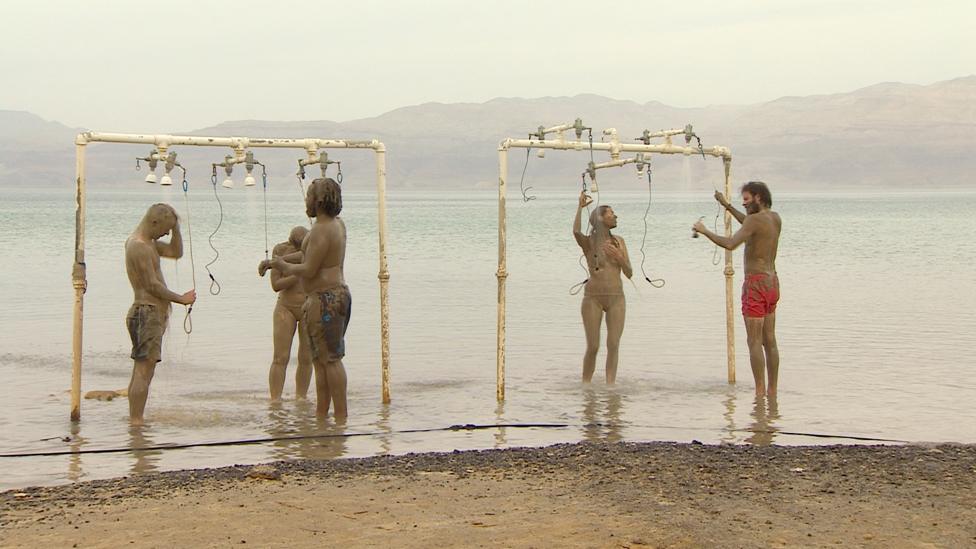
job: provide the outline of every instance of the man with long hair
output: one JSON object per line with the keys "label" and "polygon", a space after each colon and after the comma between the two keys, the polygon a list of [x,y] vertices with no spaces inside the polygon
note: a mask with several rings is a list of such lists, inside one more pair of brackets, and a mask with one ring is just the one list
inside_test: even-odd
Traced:
{"label": "man with long hair", "polygon": [[777,391],[779,356],[775,333],[775,315],[780,292],[775,263],[782,224],[779,214],[771,210],[772,202],[771,192],[765,183],[758,181],[745,183],[741,190],[742,204],[746,214],[731,205],[721,193],[715,191],[715,198],[743,226],[731,237],[720,236],[708,230],[700,220],[694,224],[693,230],[703,235],[722,248],[733,250],[745,242],[744,270],[745,276],[742,292],[742,312],[746,328],[750,359],[757,396],[767,395],[771,398],[775,398]]}
{"label": "man with long hair", "polygon": [[342,360],[345,354],[344,337],[351,313],[351,297],[343,272],[346,243],[346,228],[339,214],[342,209],[341,186],[332,178],[318,178],[309,186],[306,197],[306,214],[316,221],[303,241],[301,253],[276,257],[269,262],[262,262],[261,268],[271,267],[285,276],[298,276],[307,299],[303,307],[303,318],[306,325],[306,335],[313,360],[317,399],[316,414],[322,418],[327,415],[331,402],[334,406],[334,415],[337,421],[344,421],[347,416],[346,390],[347,380]]}

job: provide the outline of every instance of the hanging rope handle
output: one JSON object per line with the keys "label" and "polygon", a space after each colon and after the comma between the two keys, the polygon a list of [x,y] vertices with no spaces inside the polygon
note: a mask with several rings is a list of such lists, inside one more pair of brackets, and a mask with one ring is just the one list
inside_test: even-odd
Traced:
{"label": "hanging rope handle", "polygon": [[217,178],[216,165],[212,165],[213,169],[211,179],[212,186],[215,198],[217,202],[219,210],[219,218],[217,226],[208,237],[208,242],[214,253],[213,259],[204,266],[211,281],[210,290],[211,295],[219,295],[221,288],[209,267],[214,264],[219,258],[219,252],[213,243],[213,239],[221,227],[223,219],[223,208],[217,191],[216,184]]}
{"label": "hanging rope handle", "polygon": [[343,174],[341,168],[341,161],[336,161],[337,167],[337,171],[336,182],[340,184],[342,184],[343,180]]}
{"label": "hanging rope handle", "polygon": [[647,219],[651,205],[652,199],[652,176],[650,163],[646,167],[648,183],[648,201],[643,218],[644,226],[644,231],[640,251],[642,256],[641,267],[641,271],[644,278],[653,288],[663,288],[667,282],[662,278],[650,278],[646,272],[644,267],[646,256],[644,249],[648,230]]}
{"label": "hanging rope handle", "polygon": [[536,199],[537,197],[533,195],[527,195],[528,191],[532,189],[532,186],[526,187],[524,185],[524,180],[526,173],[527,167],[529,162],[531,147],[527,147],[526,150],[526,157],[520,179],[520,188],[522,196],[523,202],[528,202]]}
{"label": "hanging rope handle", "polygon": [[[721,261],[720,252],[720,247],[716,244],[713,250],[712,262],[713,266],[719,265]],[[719,203],[718,208],[716,215],[714,219],[713,228],[713,232],[718,233],[718,226],[719,218],[723,212],[724,208]]]}
{"label": "hanging rope handle", "polygon": [[[188,182],[185,169],[184,167],[182,186],[184,194],[186,215],[186,221],[187,239],[190,256],[192,283],[192,290],[196,291],[195,265],[193,252],[192,235],[189,200],[188,195]],[[187,306],[183,324],[184,332],[188,335],[192,333],[193,329],[192,316],[193,303]]]}
{"label": "hanging rope handle", "polygon": [[268,181],[267,170],[265,165],[258,163],[262,169],[263,190],[264,214],[265,258],[265,260],[269,260],[269,247],[268,224],[268,214],[267,195]]}

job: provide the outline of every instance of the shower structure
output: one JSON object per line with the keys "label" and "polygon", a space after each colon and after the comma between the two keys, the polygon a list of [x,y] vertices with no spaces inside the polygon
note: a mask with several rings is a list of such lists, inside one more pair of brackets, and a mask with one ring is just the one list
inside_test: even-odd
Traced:
{"label": "shower structure", "polygon": [[[597,191],[596,174],[599,169],[635,164],[640,168],[648,163],[652,155],[697,155],[721,159],[724,166],[724,193],[727,199],[731,197],[731,152],[728,147],[718,146],[704,147],[690,124],[684,127],[653,132],[647,130],[632,142],[621,142],[616,129],[610,128],[603,131],[604,140],[593,142],[593,130],[577,118],[574,122],[548,127],[540,126],[526,138],[505,138],[498,146],[498,241],[497,288],[496,394],[497,401],[505,400],[506,291],[507,271],[506,232],[506,198],[508,175],[508,154],[511,149],[537,149],[541,156],[545,150],[587,152],[592,156],[582,177],[591,176],[591,190]],[[727,344],[727,378],[729,383],[735,383],[734,308],[732,251],[726,250],[724,267]],[[732,216],[727,210],[724,215],[726,237],[732,235]],[[598,163],[592,157],[594,152],[609,153],[610,161]],[[684,144],[674,144],[674,136],[683,136]],[[621,158],[622,153],[636,153],[633,158]],[[575,139],[566,137],[566,132],[573,132]],[[588,140],[583,139],[583,132],[588,132]]]}
{"label": "shower structure", "polygon": [[[358,149],[373,150],[375,158],[378,220],[379,259],[380,319],[382,402],[390,403],[389,371],[390,367],[388,285],[390,276],[387,263],[386,232],[386,146],[378,140],[345,140],[341,139],[222,137],[106,133],[89,131],[78,134],[76,138],[76,201],[75,242],[72,273],[74,297],[72,347],[71,421],[80,421],[81,382],[83,349],[84,297],[87,286],[85,253],[86,211],[86,151],[88,146],[96,143],[148,145],[154,147],[148,157],[138,159],[147,163],[150,169],[145,182],[156,183],[155,169],[159,163],[164,165],[165,173],[160,181],[161,185],[172,185],[170,173],[176,167],[182,168],[176,160],[175,147],[216,147],[231,150],[221,162],[213,164],[212,183],[216,186],[217,168],[223,168],[226,174],[222,187],[234,187],[230,176],[235,165],[244,165],[246,172],[244,186],[253,186],[256,182],[251,172],[255,166],[265,167],[254,158],[253,149],[296,149],[304,151],[304,158],[299,159],[299,176],[304,175],[304,167],[319,164],[324,175],[328,165],[336,162],[328,160],[327,149]],[[183,189],[185,193],[187,184],[184,176]]]}

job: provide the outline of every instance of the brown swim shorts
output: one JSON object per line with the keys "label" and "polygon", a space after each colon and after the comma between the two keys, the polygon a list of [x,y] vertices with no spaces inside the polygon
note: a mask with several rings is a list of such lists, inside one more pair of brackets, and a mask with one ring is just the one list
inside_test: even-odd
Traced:
{"label": "brown swim shorts", "polygon": [[133,304],[128,311],[126,318],[126,324],[132,344],[132,350],[130,356],[133,360],[151,360],[157,363],[161,361],[161,347],[163,334],[165,333],[168,321],[168,310],[160,310],[158,306],[147,304]]}
{"label": "brown swim shorts", "polygon": [[345,354],[344,338],[351,314],[351,295],[349,289],[346,285],[339,285],[318,293],[312,293],[307,296],[303,311],[309,345],[313,359],[323,358],[327,361],[334,361],[342,359]]}

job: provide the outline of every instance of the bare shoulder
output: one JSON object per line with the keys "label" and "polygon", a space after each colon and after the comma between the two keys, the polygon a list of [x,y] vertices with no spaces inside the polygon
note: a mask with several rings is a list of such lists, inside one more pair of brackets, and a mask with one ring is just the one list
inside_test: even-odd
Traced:
{"label": "bare shoulder", "polygon": [[126,240],[125,247],[126,255],[135,258],[141,258],[155,254],[155,247],[148,242],[135,238],[130,237]]}
{"label": "bare shoulder", "polygon": [[272,254],[274,256],[283,256],[291,253],[295,251],[292,246],[289,242],[280,242],[273,247]]}
{"label": "bare shoulder", "polygon": [[613,235],[613,237],[616,242],[619,246],[625,246],[625,243],[624,238],[618,235]]}
{"label": "bare shoulder", "polygon": [[782,221],[781,216],[776,212],[772,211],[768,212],[770,213],[771,217],[778,228],[782,228]]}

